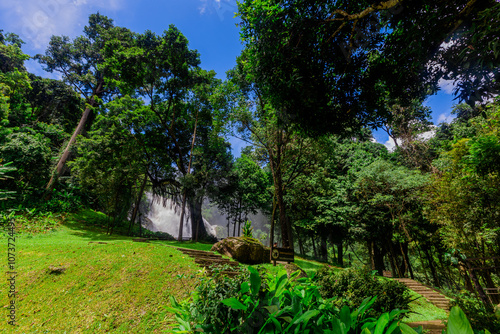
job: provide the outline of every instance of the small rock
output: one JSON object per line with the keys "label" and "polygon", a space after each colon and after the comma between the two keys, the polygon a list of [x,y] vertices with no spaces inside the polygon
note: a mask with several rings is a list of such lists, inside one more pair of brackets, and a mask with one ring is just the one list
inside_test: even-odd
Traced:
{"label": "small rock", "polygon": [[289,278],[290,278],[291,274],[292,274],[297,271],[300,271],[300,273],[298,277],[296,278],[304,278],[308,277],[307,273],[304,270],[294,263],[290,263],[285,265],[285,269]]}
{"label": "small rock", "polygon": [[65,272],[67,268],[63,266],[62,267],[58,267],[50,265],[47,271],[48,274],[52,274],[59,275]]}

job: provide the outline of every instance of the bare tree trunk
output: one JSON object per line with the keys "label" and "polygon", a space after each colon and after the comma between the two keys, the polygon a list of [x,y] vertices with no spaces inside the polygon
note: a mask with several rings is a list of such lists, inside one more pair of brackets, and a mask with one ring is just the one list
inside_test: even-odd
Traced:
{"label": "bare tree trunk", "polygon": [[186,196],[186,190],[184,190],[182,200],[182,206],[180,220],[179,228],[178,241],[184,241],[182,240],[183,234],[183,225],[185,212]]}
{"label": "bare tree trunk", "polygon": [[312,241],[313,250],[314,254],[314,258],[318,259],[316,258],[318,258],[317,250],[316,248],[314,234],[311,239]]}
{"label": "bare tree trunk", "polygon": [[[179,230],[178,241],[182,241],[183,227],[183,219],[185,214],[186,194],[186,190],[184,190],[183,194],[182,203],[181,214],[179,226]],[[187,173],[187,175],[189,175],[191,170],[191,166],[193,151],[193,149],[196,137],[197,125],[198,115],[198,111],[196,116],[195,123],[195,124],[192,141],[191,146],[189,161]]]}
{"label": "bare tree trunk", "polygon": [[130,222],[128,232],[129,236],[131,234],[132,226],[136,219],[140,203],[141,200],[144,192],[145,186],[147,182],[147,173],[145,173],[143,182],[142,183],[135,205]]}
{"label": "bare tree trunk", "polygon": [[273,197],[273,208],[271,220],[270,235],[269,247],[272,248],[274,244],[274,231],[276,207],[276,194],[274,194]]}
{"label": "bare tree trunk", "polygon": [[58,162],[56,169],[53,173],[46,187],[46,191],[45,200],[49,199],[54,188],[55,182],[62,173],[65,165],[69,157],[70,152],[71,148],[76,141],[77,137],[81,134],[92,111],[92,109],[95,105],[95,96],[101,96],[104,82],[102,78],[98,84],[83,113],[81,118],[70,139],[65,149]]}
{"label": "bare tree trunk", "polygon": [[342,267],[344,266],[343,255],[343,244],[341,240],[337,245],[337,263]]}
{"label": "bare tree trunk", "polygon": [[428,250],[429,249],[425,249],[424,252],[427,258],[431,272],[435,286],[440,287],[441,287],[438,276],[437,275],[432,257]]}

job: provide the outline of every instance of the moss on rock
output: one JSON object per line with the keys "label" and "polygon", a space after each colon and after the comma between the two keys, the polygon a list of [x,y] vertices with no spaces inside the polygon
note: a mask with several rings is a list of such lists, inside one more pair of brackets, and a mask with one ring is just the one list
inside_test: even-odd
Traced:
{"label": "moss on rock", "polygon": [[255,264],[268,263],[270,258],[269,248],[265,247],[259,240],[247,237],[228,237],[217,243],[213,246],[211,250],[230,257],[242,263],[249,264]]}

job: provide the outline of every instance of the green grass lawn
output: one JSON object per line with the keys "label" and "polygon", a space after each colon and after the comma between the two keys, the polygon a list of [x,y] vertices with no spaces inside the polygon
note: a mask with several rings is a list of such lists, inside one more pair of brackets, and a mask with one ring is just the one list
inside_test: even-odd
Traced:
{"label": "green grass lawn", "polygon": [[429,302],[424,298],[418,294],[410,290],[411,297],[415,300],[410,303],[411,312],[402,320],[405,322],[413,322],[433,320],[443,320],[448,318],[448,314],[444,310],[437,307]]}
{"label": "green grass lawn", "polygon": [[[67,216],[63,225],[58,224],[52,219],[40,228],[34,229],[30,220],[22,220],[16,239],[16,289],[18,293],[16,301],[17,326],[13,328],[7,324],[7,279],[2,279],[0,283],[0,304],[5,308],[0,325],[0,332],[19,333],[94,333],[110,332],[123,333],[168,333],[173,315],[166,311],[170,294],[179,301],[187,298],[196,286],[201,270],[190,257],[179,252],[173,247],[179,247],[210,251],[212,244],[170,241],[132,242],[133,238],[120,235],[109,236],[105,232],[105,216],[90,210],[85,210],[77,214]],[[404,321],[415,321],[445,319],[447,314],[421,298],[411,303],[413,313]],[[297,257],[294,262],[310,276],[325,264]],[[284,269],[284,265],[265,264],[260,266],[273,275]],[[1,238],[5,251],[8,245],[5,233]],[[7,265],[7,256],[4,256],[4,269]]]}
{"label": "green grass lawn", "polygon": [[[81,214],[68,219],[64,225],[47,233],[33,235],[25,233],[19,234],[16,239],[16,270],[18,274],[16,282],[17,298],[16,303],[17,309],[16,313],[18,324],[15,332],[6,322],[7,309],[4,308],[4,314],[0,323],[0,332],[39,333],[91,333],[100,332],[143,333],[168,332],[169,319],[173,316],[164,310],[169,303],[169,295],[174,295],[178,301],[186,298],[194,288],[199,269],[191,258],[170,247],[159,244],[134,242],[130,238],[122,236],[109,236],[97,227],[90,229],[81,227]],[[2,279],[0,285],[0,306],[8,306],[6,279]],[[7,248],[7,240],[4,235],[2,242]]]}

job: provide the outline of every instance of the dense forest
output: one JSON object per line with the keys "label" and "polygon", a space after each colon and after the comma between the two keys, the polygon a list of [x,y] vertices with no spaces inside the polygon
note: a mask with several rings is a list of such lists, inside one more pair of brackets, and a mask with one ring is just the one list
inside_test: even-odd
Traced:
{"label": "dense forest", "polygon": [[[12,219],[29,220],[43,227],[46,217],[90,208],[107,215],[106,233],[143,234],[138,209],[146,193],[173,200],[181,210],[179,240],[183,240],[183,222],[188,212],[196,240],[212,240],[202,221],[203,204],[208,200],[228,221],[226,235],[238,235],[249,214],[260,212],[268,218],[270,230],[265,242],[293,249],[302,256],[341,266],[365,266],[381,275],[389,271],[393,277],[411,277],[459,298],[467,309],[488,314],[500,301],[500,103],[497,96],[500,89],[500,3],[496,1],[400,1],[342,3],[301,0],[245,0],[237,6],[244,49],[224,81],[200,67],[200,56],[179,29],[171,25],[161,34],[134,31],[115,25],[111,18],[93,13],[79,38],[53,36],[45,53],[34,57],[48,73],[55,73],[60,79],[47,79],[28,72],[24,64],[30,57],[22,52],[23,42],[15,32],[0,32],[0,206],[3,225]],[[439,80],[454,80],[456,100],[451,123],[431,124],[431,109],[423,104],[426,98],[438,92]],[[372,131],[383,129],[396,144],[391,151],[373,139]],[[248,143],[239,156],[234,157],[229,140],[232,136]]]}

